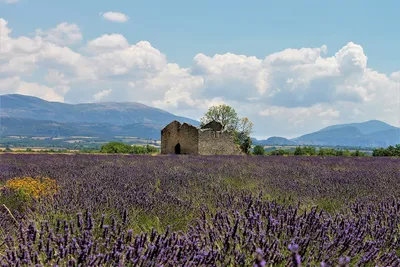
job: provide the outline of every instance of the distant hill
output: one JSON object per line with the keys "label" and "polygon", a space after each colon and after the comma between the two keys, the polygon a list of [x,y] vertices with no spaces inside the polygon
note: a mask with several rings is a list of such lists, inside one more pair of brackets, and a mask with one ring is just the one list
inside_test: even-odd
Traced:
{"label": "distant hill", "polygon": [[35,97],[16,94],[10,94],[6,95],[0,95],[0,136],[14,135],[31,136],[47,136],[51,137],[58,136],[86,136],[99,137],[107,139],[117,135],[124,136],[132,136],[149,139],[160,139],[160,132],[163,127],[172,121],[176,120],[189,123],[193,125],[199,125],[198,121],[188,118],[177,116],[163,110],[147,106],[143,104],[132,102],[123,102],[121,103],[113,102],[78,104],[68,104],[56,102],[51,102]]}
{"label": "distant hill", "polygon": [[397,128],[386,123],[378,120],[371,120],[366,122],[360,123],[356,123],[344,124],[334,125],[321,129],[320,132],[324,131],[328,131],[338,129],[350,127],[354,127],[358,129],[362,134],[371,134],[373,133],[397,129]]}
{"label": "distant hill", "polygon": [[373,120],[361,123],[343,124],[330,126],[313,133],[308,134],[292,139],[295,142],[300,145],[313,145],[336,146],[350,146],[373,147],[386,147],[390,145],[400,144],[400,128],[395,127],[378,120]]}
{"label": "distant hill", "polygon": [[72,123],[43,120],[37,120],[26,118],[18,118],[0,117],[0,136],[31,136],[64,137],[77,136],[98,137],[104,139],[111,139],[115,136],[128,136],[146,139],[160,140],[160,131],[164,126],[159,124],[141,123],[128,124],[120,126],[104,123],[84,123],[76,122]]}
{"label": "distant hill", "polygon": [[9,94],[7,95],[0,95],[0,102],[1,116],[4,117],[38,119],[51,121],[73,123],[71,122],[98,123],[105,123],[115,125],[122,125],[138,123],[145,123],[165,125],[174,120],[185,122],[196,125],[200,123],[192,119],[178,116],[157,108],[150,107],[140,103],[132,102],[110,102],[98,103],[76,104],[68,104],[56,102],[51,102],[35,97],[16,94]]}
{"label": "distant hill", "polygon": [[253,140],[253,142],[256,146],[258,144],[261,145],[274,145],[283,146],[292,145],[296,145],[296,142],[293,141],[283,137],[271,137],[265,140],[256,140],[258,139]]}
{"label": "distant hill", "polygon": [[[50,102],[36,97],[14,94],[0,95],[0,136],[12,135],[35,136],[65,136],[83,136],[100,137],[106,139],[115,136],[133,136],[148,139],[160,139],[160,130],[171,121],[176,120],[189,123],[198,126],[199,122],[189,118],[181,117],[159,109],[133,102],[118,103],[114,102],[75,104],[68,104],[56,102]],[[253,144],[268,145],[301,145],[367,147],[385,147],[400,143],[400,129],[378,120],[372,120],[368,122],[333,125],[312,133],[306,134],[293,139],[288,139],[281,137],[271,137],[266,140],[253,139]]]}
{"label": "distant hill", "polygon": [[333,146],[364,147],[386,147],[392,145],[400,144],[400,128],[395,127],[384,122],[376,120],[372,120],[360,123],[340,124],[327,127],[315,132],[303,135],[299,137],[291,139],[287,139],[283,137],[271,137],[265,140],[261,140],[253,139],[253,144],[258,145],[279,145],[283,146],[298,145]]}

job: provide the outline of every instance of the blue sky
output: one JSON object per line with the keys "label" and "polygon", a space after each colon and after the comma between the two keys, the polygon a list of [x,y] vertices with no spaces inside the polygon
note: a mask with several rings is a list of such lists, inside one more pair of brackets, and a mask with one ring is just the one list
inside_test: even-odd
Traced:
{"label": "blue sky", "polygon": [[[136,101],[165,109],[176,114],[199,118],[211,104],[225,103],[232,105],[242,114],[256,122],[257,136],[281,135],[292,136],[318,129],[330,124],[380,119],[395,125],[400,125],[399,95],[400,67],[399,1],[179,1],[84,1],[0,0],[0,19],[4,19],[2,31],[4,36],[0,44],[0,77],[3,81],[0,93],[25,93],[53,100],[73,103],[100,101]],[[123,22],[109,21],[103,15],[107,12],[118,12],[129,18]],[[276,125],[272,131],[266,125]]]}

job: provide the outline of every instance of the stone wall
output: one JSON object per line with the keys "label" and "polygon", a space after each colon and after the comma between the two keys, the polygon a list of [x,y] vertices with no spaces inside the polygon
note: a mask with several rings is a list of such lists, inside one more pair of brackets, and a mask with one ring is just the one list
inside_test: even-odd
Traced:
{"label": "stone wall", "polygon": [[176,152],[175,148],[179,143],[180,149],[180,154],[198,154],[198,128],[189,124],[185,123],[181,125],[178,121],[174,121],[166,126],[161,132],[161,154],[175,154]]}
{"label": "stone wall", "polygon": [[[205,129],[199,129],[196,127],[186,123],[182,124],[177,121],[173,121],[164,128],[161,132],[161,154],[189,154],[214,155],[218,154],[223,155],[236,155],[240,154],[240,151],[234,143],[234,136],[232,133],[221,131],[216,131],[212,129],[219,126],[215,124],[210,125],[211,128]],[[177,147],[179,148],[177,152]]]}
{"label": "stone wall", "polygon": [[178,142],[179,144],[179,130],[181,126],[181,124],[177,121],[173,121],[164,128],[161,132],[161,154],[174,154],[175,152],[175,147]]}
{"label": "stone wall", "polygon": [[199,131],[197,127],[184,123],[181,127],[179,132],[179,142],[181,146],[181,154],[198,154],[199,135]]}
{"label": "stone wall", "polygon": [[226,132],[217,131],[209,130],[200,130],[199,133],[199,147],[198,145],[199,154],[206,155],[213,155],[217,154],[224,155],[228,155],[239,154],[234,144],[234,137],[232,133]]}

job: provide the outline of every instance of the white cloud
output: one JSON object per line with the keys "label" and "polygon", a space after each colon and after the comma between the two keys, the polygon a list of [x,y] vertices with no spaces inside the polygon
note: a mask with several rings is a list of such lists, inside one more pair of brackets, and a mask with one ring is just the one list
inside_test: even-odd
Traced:
{"label": "white cloud", "polygon": [[247,116],[254,121],[256,133],[267,135],[281,135],[292,136],[319,129],[330,124],[379,119],[398,126],[400,83],[400,71],[387,75],[369,68],[367,58],[361,46],[350,42],[331,56],[327,56],[327,46],[312,48],[288,49],[260,58],[229,53],[210,56],[200,53],[194,56],[193,63],[188,69],[168,61],[165,55],[145,40],[131,45],[124,36],[119,34],[105,34],[87,42],[83,49],[75,50],[69,46],[80,38],[68,37],[68,33],[73,32],[65,29],[80,28],[67,23],[30,38],[25,36],[11,37],[11,30],[5,20],[0,19],[0,35],[2,46],[0,53],[0,93],[20,92],[59,101],[76,102],[107,101],[136,101],[162,108],[174,113],[198,119],[211,105],[225,103],[233,106],[240,115]]}
{"label": "white cloud", "polygon": [[126,14],[118,12],[114,12],[110,11],[109,12],[101,13],[100,14],[103,18],[109,21],[123,23],[128,21],[129,19],[129,18]]}
{"label": "white cloud", "polygon": [[125,49],[129,47],[129,43],[128,42],[124,36],[119,34],[105,34],[93,40],[89,41],[87,47],[89,52],[103,52],[115,50],[120,49]]}
{"label": "white cloud", "polygon": [[98,101],[106,97],[111,94],[112,90],[113,89],[107,89],[109,90],[105,90],[95,93],[93,96],[94,100]]}
{"label": "white cloud", "polygon": [[338,51],[335,55],[335,57],[338,63],[341,74],[345,75],[348,74],[353,74],[364,71],[367,66],[367,57],[364,53],[363,48],[359,45],[352,43],[354,42],[349,42],[348,44]]}
{"label": "white cloud", "polygon": [[3,94],[16,93],[26,95],[30,95],[34,96],[39,97],[48,101],[64,102],[64,97],[60,94],[56,92],[53,88],[35,83],[30,83],[23,81],[18,77],[11,77],[4,79],[0,79],[0,93]]}
{"label": "white cloud", "polygon": [[400,71],[396,72],[395,72],[390,75],[390,78],[398,82],[400,82]]}
{"label": "white cloud", "polygon": [[71,24],[64,22],[63,22],[54,28],[46,30],[38,29],[37,28],[35,32],[37,36],[41,36],[44,40],[61,46],[66,45],[70,45],[78,43],[82,40],[82,34],[79,27],[75,24]]}

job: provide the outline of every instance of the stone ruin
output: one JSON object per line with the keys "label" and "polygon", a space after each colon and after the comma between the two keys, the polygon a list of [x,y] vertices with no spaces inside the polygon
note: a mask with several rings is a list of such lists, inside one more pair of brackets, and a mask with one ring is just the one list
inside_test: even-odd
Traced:
{"label": "stone ruin", "polygon": [[221,123],[214,121],[212,121],[200,128],[194,126],[186,123],[181,124],[181,123],[175,120],[166,126],[161,132],[161,154],[180,154],[203,155],[240,155],[240,150],[234,141],[234,134],[228,131],[224,131]]}

